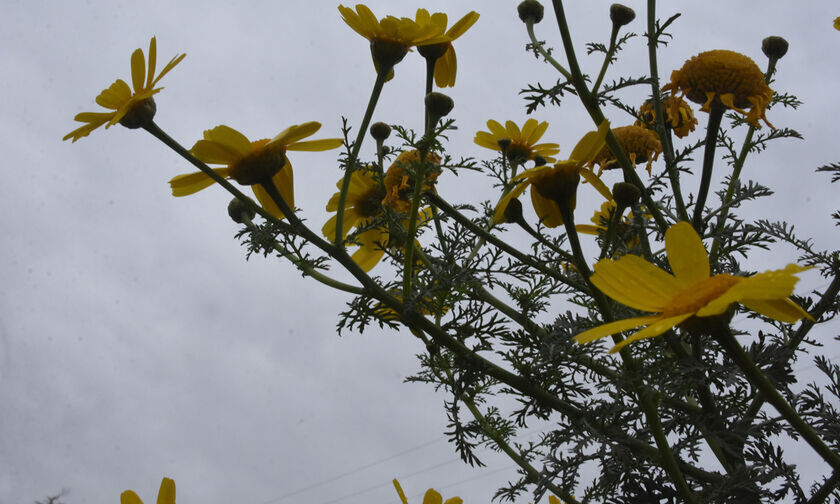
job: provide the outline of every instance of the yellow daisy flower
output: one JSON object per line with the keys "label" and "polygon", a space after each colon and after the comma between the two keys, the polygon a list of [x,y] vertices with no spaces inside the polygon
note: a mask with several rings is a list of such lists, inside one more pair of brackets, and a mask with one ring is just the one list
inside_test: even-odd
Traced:
{"label": "yellow daisy flower", "polygon": [[[646,169],[650,175],[652,163],[662,152],[662,146],[657,134],[653,131],[640,126],[631,125],[616,128],[612,130],[617,140],[634,165],[638,162],[647,162]],[[598,176],[606,169],[614,169],[620,167],[615,157],[609,147],[604,145],[601,150],[594,158],[592,163],[599,165]]]}
{"label": "yellow daisy flower", "polygon": [[[175,504],[175,497],[176,493],[175,484],[172,479],[164,477],[162,480],[157,500],[157,504]],[[130,490],[125,490],[120,497],[121,504],[143,504],[142,501],[134,491]]]}
{"label": "yellow daisy flower", "polygon": [[516,184],[510,192],[503,196],[495,208],[493,219],[497,224],[505,221],[505,210],[512,200],[519,197],[530,185],[532,203],[538,216],[546,227],[557,227],[564,223],[557,200],[568,200],[571,209],[575,209],[576,199],[576,188],[582,174],[606,199],[613,199],[610,191],[592,171],[585,167],[601,149],[604,144],[609,127],[608,121],[603,121],[597,131],[588,132],[576,145],[569,159],[552,165],[544,165],[526,170],[512,179]]}
{"label": "yellow daisy flower", "polygon": [[836,17],[838,18],[835,18],[833,25],[836,30],[840,30],[840,17]]}
{"label": "yellow daisy flower", "polygon": [[476,133],[474,141],[477,145],[500,152],[499,140],[510,140],[510,144],[506,150],[506,156],[512,162],[523,163],[538,156],[542,157],[548,163],[552,163],[556,160],[552,156],[559,152],[559,145],[555,143],[537,143],[545,132],[548,126],[548,122],[538,122],[532,118],[526,121],[521,129],[512,121],[506,121],[504,128],[499,122],[491,119],[486,122],[489,132],[481,131]]}
{"label": "yellow daisy flower", "polygon": [[[672,71],[671,82],[662,88],[663,91],[670,90],[674,93],[679,92],[695,103],[702,104],[701,111],[710,112],[712,102],[716,101],[733,110],[745,115],[748,123],[756,127],[760,127],[758,120],[762,119],[769,127],[774,128],[765,117],[765,111],[773,96],[773,91],[765,82],[763,73],[751,58],[736,52],[727,50],[713,50],[700,53],[687,61],[680,70]],[[750,108],[748,112],[743,108]]]}
{"label": "yellow daisy flower", "polygon": [[[374,221],[385,217],[384,205],[393,206],[398,212],[405,213],[410,212],[410,201],[402,198],[392,201],[387,201],[386,190],[374,177],[371,172],[362,170],[352,172],[345,205],[342,236],[346,237],[353,227],[366,228]],[[386,248],[400,245],[405,241],[399,234],[391,235],[389,222],[383,222],[362,232],[355,239],[359,242],[359,249],[353,253],[352,258],[365,272],[369,271],[383,258]],[[323,235],[332,241],[335,236],[338,216],[332,216],[322,228]],[[336,192],[329,201],[325,209],[330,212],[337,212],[341,192]],[[431,217],[429,208],[418,212],[418,227],[428,222]],[[402,228],[408,228],[408,219],[403,219]],[[340,190],[343,180],[339,180],[336,185]]]}
{"label": "yellow daisy flower", "polygon": [[445,35],[450,41],[431,45],[425,45],[418,48],[418,52],[425,57],[432,55],[436,56],[434,75],[436,85],[440,88],[454,86],[456,77],[457,63],[455,51],[452,42],[465,33],[479,18],[479,14],[474,11],[469,12],[457,22],[447,31],[447,15],[443,13],[430,14],[426,9],[418,9],[414,20],[419,26],[436,25],[441,31],[445,31]]}
{"label": "yellow daisy flower", "polygon": [[[463,500],[459,497],[453,497],[443,501],[441,494],[431,488],[426,491],[423,501],[423,504],[462,504]],[[397,479],[393,479],[393,483],[398,494],[401,500],[402,504],[408,504],[406,496]]]}
{"label": "yellow daisy flower", "polygon": [[[207,164],[227,165],[213,170],[220,176],[233,179],[243,185],[251,185],[257,199],[264,209],[274,216],[281,219],[285,216],[260,183],[270,178],[290,208],[294,208],[293,179],[292,167],[286,156],[286,151],[323,151],[333,149],[342,145],[342,140],[338,138],[304,141],[299,141],[319,131],[321,124],[313,121],[298,125],[291,126],[270,140],[266,139],[251,141],[241,133],[230,127],[221,125],[204,132],[204,138],[196,142],[190,151],[193,156]],[[214,180],[201,171],[177,176],[170,180],[173,196],[179,197],[193,194],[213,184]]]}
{"label": "yellow daisy flower", "polygon": [[[662,99],[662,105],[666,118],[666,127],[670,127],[676,136],[680,138],[687,136],[690,132],[694,131],[698,121],[694,115],[690,106],[683,98],[668,95]],[[644,104],[640,107],[635,125],[644,127],[651,130],[655,130],[655,114],[653,104],[651,100],[646,100]]]}
{"label": "yellow daisy flower", "polygon": [[63,140],[72,139],[72,142],[89,135],[92,131],[105,124],[106,129],[115,124],[120,123],[129,128],[139,128],[154,116],[156,107],[152,96],[164,88],[154,88],[161,78],[184,58],[185,54],[176,55],[168,62],[160,73],[155,78],[156,56],[156,38],[151,37],[148,56],[148,69],[143,51],[139,48],[134,51],[131,57],[131,68],[133,92],[125,81],[118,79],[108,88],[102,91],[96,98],[96,103],[113,111],[109,112],[85,112],[77,114],[74,119],[85,124],[64,136]]}
{"label": "yellow daisy flower", "polygon": [[[386,194],[383,200],[383,204],[388,205],[396,211],[404,214],[410,211],[412,197],[414,189],[412,178],[405,174],[406,169],[411,168],[411,164],[419,163],[420,157],[418,150],[403,151],[392,164],[387,171],[384,178],[384,183]],[[441,172],[440,165],[441,159],[437,154],[429,153],[426,157],[426,161],[429,165],[426,169],[423,191],[434,190],[434,185]]]}
{"label": "yellow daisy flower", "polygon": [[430,23],[422,26],[410,18],[389,16],[379,20],[366,5],[358,4],[354,10],[341,4],[338,8],[344,21],[356,32],[370,41],[372,55],[376,64],[389,68],[400,62],[413,46],[441,43],[450,40],[443,33],[445,26]]}
{"label": "yellow daisy flower", "polygon": [[789,264],[784,269],[768,271],[749,277],[742,277],[725,274],[710,275],[709,259],[701,239],[688,222],[680,222],[667,229],[665,236],[666,253],[673,275],[635,255],[626,255],[617,260],[605,259],[595,265],[591,281],[602,292],[617,301],[637,310],[656,313],[650,315],[611,322],[578,334],[575,339],[578,343],[583,344],[630,329],[647,326],[613,347],[609,353],[615,353],[631,342],[660,335],[692,317],[710,317],[724,313],[732,303],[739,303],[753,311],[782,322],[792,323],[804,318],[812,319],[809,314],[789,299],[798,280],[795,274],[808,269],[794,264]]}
{"label": "yellow daisy flower", "polygon": [[600,209],[595,211],[592,218],[589,220],[594,224],[580,224],[575,226],[575,229],[580,233],[594,235],[599,235],[607,231],[606,223],[608,223],[610,218],[610,214],[615,211],[617,205],[615,201],[611,199],[606,201],[601,205]]}

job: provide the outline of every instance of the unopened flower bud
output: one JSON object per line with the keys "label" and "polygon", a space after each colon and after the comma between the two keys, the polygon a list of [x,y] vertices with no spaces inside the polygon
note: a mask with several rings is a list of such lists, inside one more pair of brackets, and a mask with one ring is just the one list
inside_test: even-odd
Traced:
{"label": "unopened flower bud", "polygon": [[636,15],[633,9],[627,6],[616,3],[610,6],[610,18],[613,24],[620,27],[628,24],[634,20]]}
{"label": "unopened flower bud", "polygon": [[389,137],[391,131],[391,127],[387,124],[383,122],[376,122],[370,126],[369,132],[374,139],[379,141],[383,141]]}
{"label": "unopened flower bud", "polygon": [[430,92],[425,99],[425,104],[427,109],[431,115],[439,119],[448,115],[454,107],[454,101],[448,96],[442,93],[436,92]]}
{"label": "unopened flower bud", "polygon": [[252,206],[237,198],[233,198],[228,206],[228,214],[234,222],[241,224],[246,222],[245,216],[249,221],[255,217],[256,213]]}
{"label": "unopened flower bud", "polygon": [[523,211],[522,204],[517,197],[513,199],[511,199],[504,211],[504,223],[519,223],[523,222]]}
{"label": "unopened flower bud", "polygon": [[545,165],[548,161],[543,157],[539,155],[536,155],[533,160],[534,162],[534,167],[537,167]]}
{"label": "unopened flower bud", "polygon": [[524,0],[517,7],[518,14],[521,20],[526,23],[530,22],[536,24],[542,20],[544,15],[544,7],[538,0]]}
{"label": "unopened flower bud", "polygon": [[640,190],[633,184],[625,182],[619,182],[614,185],[612,190],[613,196],[616,202],[620,207],[627,208],[634,206],[639,200],[641,196]]}
{"label": "unopened flower bud", "polygon": [[125,115],[119,122],[123,126],[130,129],[135,129],[143,127],[151,123],[156,112],[156,104],[153,98],[149,97],[136,103],[129,109]]}
{"label": "unopened flower bud", "polygon": [[787,53],[789,45],[787,41],[783,38],[778,36],[770,36],[762,40],[762,52],[770,59],[780,59]]}

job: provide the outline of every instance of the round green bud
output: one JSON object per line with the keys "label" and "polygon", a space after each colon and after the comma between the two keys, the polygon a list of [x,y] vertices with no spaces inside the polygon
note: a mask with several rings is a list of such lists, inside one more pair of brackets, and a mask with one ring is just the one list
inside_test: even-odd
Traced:
{"label": "round green bud", "polygon": [[448,96],[442,93],[436,92],[430,92],[425,99],[425,105],[430,114],[438,118],[445,117],[451,112],[454,107],[454,101]]}
{"label": "round green bud", "polygon": [[544,17],[544,7],[538,0],[524,0],[517,7],[518,14],[521,20],[526,23],[530,22],[537,25]]}
{"label": "round green bud", "polygon": [[780,59],[787,53],[789,46],[788,42],[784,38],[777,36],[770,36],[762,40],[762,52],[770,59]]}
{"label": "round green bud", "polygon": [[616,202],[620,207],[627,208],[634,206],[641,199],[641,191],[633,184],[625,182],[619,182],[614,185],[612,190],[613,196]]}
{"label": "round green bud", "polygon": [[389,137],[391,131],[391,127],[387,124],[383,122],[376,122],[370,126],[369,131],[371,135],[374,139],[379,141],[383,141]]}
{"label": "round green bud", "polygon": [[248,220],[252,220],[255,217],[256,213],[252,206],[237,198],[233,198],[228,206],[228,213],[232,220],[237,223],[242,224],[246,222],[245,216]]}
{"label": "round green bud", "polygon": [[610,18],[613,24],[620,27],[628,24],[635,19],[636,15],[633,9],[621,4],[615,3],[610,6]]}
{"label": "round green bud", "polygon": [[510,200],[507,206],[504,211],[504,222],[509,223],[516,223],[516,224],[524,222],[523,212],[523,208],[522,204],[518,198],[513,198],[515,199]]}

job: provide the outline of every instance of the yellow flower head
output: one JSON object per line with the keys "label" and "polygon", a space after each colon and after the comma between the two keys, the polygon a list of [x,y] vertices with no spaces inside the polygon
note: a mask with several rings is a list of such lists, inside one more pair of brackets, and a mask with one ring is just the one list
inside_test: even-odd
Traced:
{"label": "yellow flower head", "polygon": [[[389,206],[399,213],[409,213],[411,205],[411,198],[414,190],[413,179],[404,172],[420,161],[420,153],[416,150],[410,150],[401,153],[387,171],[384,178],[385,196],[382,203]],[[440,165],[441,159],[437,154],[429,153],[426,157],[427,166],[425,172],[423,191],[434,190],[434,183],[441,172]]]}
{"label": "yellow flower head", "polygon": [[[174,480],[164,477],[162,480],[158,495],[157,504],[175,504],[175,495],[176,493]],[[125,490],[120,497],[121,504],[143,504],[142,501],[134,491],[130,490]]]}
{"label": "yellow flower head", "polygon": [[[255,195],[264,209],[272,215],[281,219],[285,216],[260,183],[270,179],[274,184],[289,207],[294,209],[293,178],[292,166],[286,157],[286,151],[323,151],[337,148],[342,144],[342,140],[337,138],[308,141],[299,141],[319,131],[321,124],[313,121],[298,125],[291,126],[270,140],[266,139],[251,141],[241,133],[234,129],[223,125],[205,131],[202,140],[197,141],[189,152],[198,159],[209,164],[226,165],[221,168],[214,168],[215,172],[224,178],[231,178],[244,185],[251,185]],[[178,176],[170,180],[173,195],[177,197],[193,194],[213,184],[213,180],[202,171]]]}
{"label": "yellow flower head", "polygon": [[558,202],[568,203],[571,209],[575,209],[576,199],[576,189],[581,175],[597,189],[606,199],[613,199],[610,191],[592,171],[585,167],[603,147],[609,127],[608,121],[603,121],[597,131],[588,132],[577,144],[568,160],[551,165],[543,165],[526,170],[512,179],[515,185],[512,190],[501,198],[494,211],[493,221],[498,224],[505,221],[505,211],[512,200],[519,197],[530,185],[532,204],[538,216],[546,227],[556,227],[563,224],[563,219]]}
{"label": "yellow flower head", "polygon": [[835,18],[833,25],[836,30],[840,30],[840,17],[836,17],[838,18]]}
{"label": "yellow flower head", "polygon": [[556,160],[552,156],[560,151],[557,143],[537,143],[545,132],[548,126],[547,122],[538,122],[533,118],[527,120],[521,129],[512,121],[507,121],[504,127],[498,122],[491,119],[486,122],[490,132],[481,131],[477,132],[474,141],[477,145],[497,151],[503,151],[499,144],[499,140],[509,140],[510,143],[505,152],[507,157],[511,162],[522,163],[539,156],[545,159],[546,163],[552,163]]}
{"label": "yellow flower head", "polygon": [[[666,118],[665,124],[672,129],[675,135],[680,138],[687,136],[690,132],[694,131],[698,121],[694,115],[690,106],[683,98],[674,96],[665,96],[662,101],[662,105]],[[655,130],[655,122],[656,118],[652,100],[648,100],[639,108],[638,119],[634,125],[644,127],[651,130]]]}
{"label": "yellow flower head", "polygon": [[414,20],[420,26],[434,25],[438,29],[450,40],[431,45],[425,45],[418,47],[418,52],[425,57],[433,57],[435,61],[434,76],[436,85],[441,88],[454,86],[456,77],[457,63],[455,51],[451,43],[468,30],[479,19],[479,14],[473,11],[470,12],[453,25],[447,32],[446,28],[448,16],[444,13],[435,13],[430,15],[426,9],[418,9]]}
{"label": "yellow flower head", "polygon": [[[647,162],[646,169],[650,175],[652,162],[657,159],[662,151],[662,146],[658,136],[655,132],[640,126],[631,125],[612,129],[618,142],[633,163],[642,162]],[[606,169],[619,168],[618,162],[606,144],[593,159],[593,164],[599,164],[599,175]]]}
{"label": "yellow flower head", "polygon": [[674,93],[680,92],[693,102],[702,104],[701,111],[709,112],[714,101],[746,116],[746,121],[756,127],[760,127],[758,120],[762,119],[769,127],[774,128],[765,117],[765,111],[773,96],[773,91],[765,82],[763,73],[751,58],[736,52],[727,50],[714,50],[701,53],[685,62],[682,68],[672,72],[670,83],[663,87],[663,91],[670,90]]}
{"label": "yellow flower head", "polygon": [[749,277],[742,277],[725,274],[710,275],[710,262],[701,239],[688,222],[680,222],[667,229],[665,236],[666,253],[673,275],[635,255],[626,255],[617,260],[605,259],[595,265],[592,283],[605,294],[619,302],[637,310],[656,313],[651,315],[611,322],[578,334],[575,339],[580,345],[627,330],[647,326],[613,347],[609,353],[616,352],[631,342],[658,336],[693,317],[708,317],[723,314],[732,303],[739,303],[753,311],[782,322],[791,323],[811,316],[788,298],[799,279],[794,275],[808,268],[789,263],[784,269],[768,271]]}
{"label": "yellow flower head", "polygon": [[94,130],[105,124],[106,129],[118,122],[129,128],[138,128],[150,121],[154,115],[156,107],[152,96],[162,89],[154,87],[162,77],[178,64],[186,54],[177,55],[170,60],[159,74],[155,78],[156,56],[156,38],[152,37],[149,48],[148,61],[148,69],[143,51],[139,48],[134,51],[131,57],[131,68],[133,91],[124,80],[118,79],[108,88],[102,91],[96,98],[96,103],[113,111],[109,112],[85,112],[77,114],[74,119],[85,124],[64,136],[63,140],[72,139],[73,142],[88,135]]}
{"label": "yellow flower head", "polygon": [[[443,501],[441,494],[431,488],[424,494],[423,504],[462,504],[463,500],[459,497],[453,497]],[[398,494],[401,500],[402,504],[408,504],[406,496],[397,479],[393,479],[393,483]]]}
{"label": "yellow flower head", "polygon": [[445,25],[434,24],[430,23],[422,26],[410,18],[389,16],[379,20],[366,5],[358,4],[354,10],[341,4],[338,8],[344,21],[356,32],[370,41],[371,49],[375,64],[385,69],[389,69],[401,61],[410,49],[415,46],[448,42],[449,38],[444,35]]}

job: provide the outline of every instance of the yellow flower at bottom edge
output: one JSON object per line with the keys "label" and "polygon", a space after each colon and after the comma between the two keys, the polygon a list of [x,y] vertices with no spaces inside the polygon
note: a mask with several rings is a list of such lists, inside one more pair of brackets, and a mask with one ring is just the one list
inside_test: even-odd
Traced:
{"label": "yellow flower at bottom edge", "polygon": [[[148,58],[148,71],[143,51],[139,48],[134,51],[131,57],[131,68],[133,91],[123,79],[116,80],[110,87],[102,91],[96,98],[96,103],[107,109],[112,109],[112,112],[83,112],[76,115],[74,119],[79,122],[87,123],[64,136],[63,140],[72,139],[72,142],[89,135],[92,131],[105,124],[107,128],[125,119],[125,127],[139,127],[143,124],[136,124],[137,120],[141,120],[154,115],[155,109],[154,101],[150,98],[162,89],[154,87],[161,79],[184,58],[185,54],[176,55],[165,66],[161,72],[155,78],[156,56],[156,40],[153,36],[150,42]],[[144,117],[131,118],[132,112]]]}
{"label": "yellow flower at bottom edge", "polygon": [[523,163],[538,156],[542,157],[546,163],[552,163],[556,160],[552,156],[559,152],[559,145],[555,143],[537,143],[546,131],[548,123],[544,121],[539,123],[532,118],[527,120],[521,128],[512,121],[506,121],[504,128],[499,122],[491,119],[486,122],[489,132],[481,131],[477,132],[473,142],[480,146],[497,151],[502,151],[498,141],[505,139],[511,141],[505,152],[506,157],[513,162]]}
{"label": "yellow flower at bottom edge", "polygon": [[[441,494],[431,488],[426,491],[423,501],[423,504],[462,504],[463,500],[459,497],[453,497],[443,501]],[[393,481],[394,486],[401,500],[402,504],[408,504],[406,496],[396,477]]]}
{"label": "yellow flower at bottom edge", "polygon": [[[157,500],[157,504],[175,504],[175,484],[172,479],[164,477],[162,480]],[[120,499],[121,504],[143,504],[142,501],[134,491],[130,490],[126,490],[121,494]]]}
{"label": "yellow flower at bottom edge", "polygon": [[673,275],[635,255],[626,255],[617,260],[605,259],[595,265],[591,281],[602,292],[613,299],[634,309],[657,314],[611,322],[580,333],[574,338],[580,345],[630,329],[647,326],[613,347],[609,353],[615,353],[631,342],[660,335],[692,317],[710,317],[724,313],[732,303],[739,303],[751,310],[781,322],[792,323],[804,318],[812,319],[809,314],[789,299],[798,280],[795,274],[808,269],[791,263],[781,270],[773,270],[747,277],[718,274],[711,277],[709,259],[701,239],[688,222],[680,222],[667,229],[665,236],[666,253]]}
{"label": "yellow flower at bottom edge", "polygon": [[563,219],[557,202],[558,198],[568,199],[571,209],[575,209],[576,199],[576,189],[581,175],[607,199],[613,199],[610,191],[592,171],[585,167],[603,147],[610,123],[604,120],[599,126],[597,131],[588,132],[578,143],[572,152],[569,160],[557,163],[552,166],[544,165],[526,170],[512,179],[516,184],[511,191],[501,198],[494,211],[493,221],[498,224],[505,221],[505,211],[512,200],[519,197],[530,185],[532,204],[538,216],[546,227],[556,227],[563,224]]}
{"label": "yellow flower at bottom edge", "polygon": [[[223,125],[205,131],[202,140],[197,141],[190,151],[193,156],[205,163],[227,165],[221,168],[213,168],[222,177],[234,179],[240,184],[251,186],[257,199],[263,208],[273,216],[282,219],[284,215],[259,182],[270,178],[289,207],[294,209],[293,177],[292,167],[286,156],[286,151],[323,151],[333,149],[342,145],[342,140],[337,138],[306,141],[299,141],[319,131],[321,123],[312,121],[299,125],[291,126],[270,140],[266,139],[251,141],[241,133],[234,129]],[[203,172],[197,172],[178,176],[170,180],[173,196],[179,197],[193,194],[212,185],[215,181]]]}
{"label": "yellow flower at bottom edge", "polygon": [[[478,20],[479,16],[475,11],[471,11],[454,24],[445,34],[449,41],[431,45],[418,46],[418,52],[425,57],[429,54],[440,55],[435,62],[434,73],[434,79],[437,86],[441,88],[454,86],[456,78],[457,64],[456,54],[452,42],[462,35]],[[419,26],[434,25],[442,31],[446,30],[446,26],[448,21],[446,13],[435,13],[430,15],[427,10],[422,8],[417,10],[415,21]]]}

